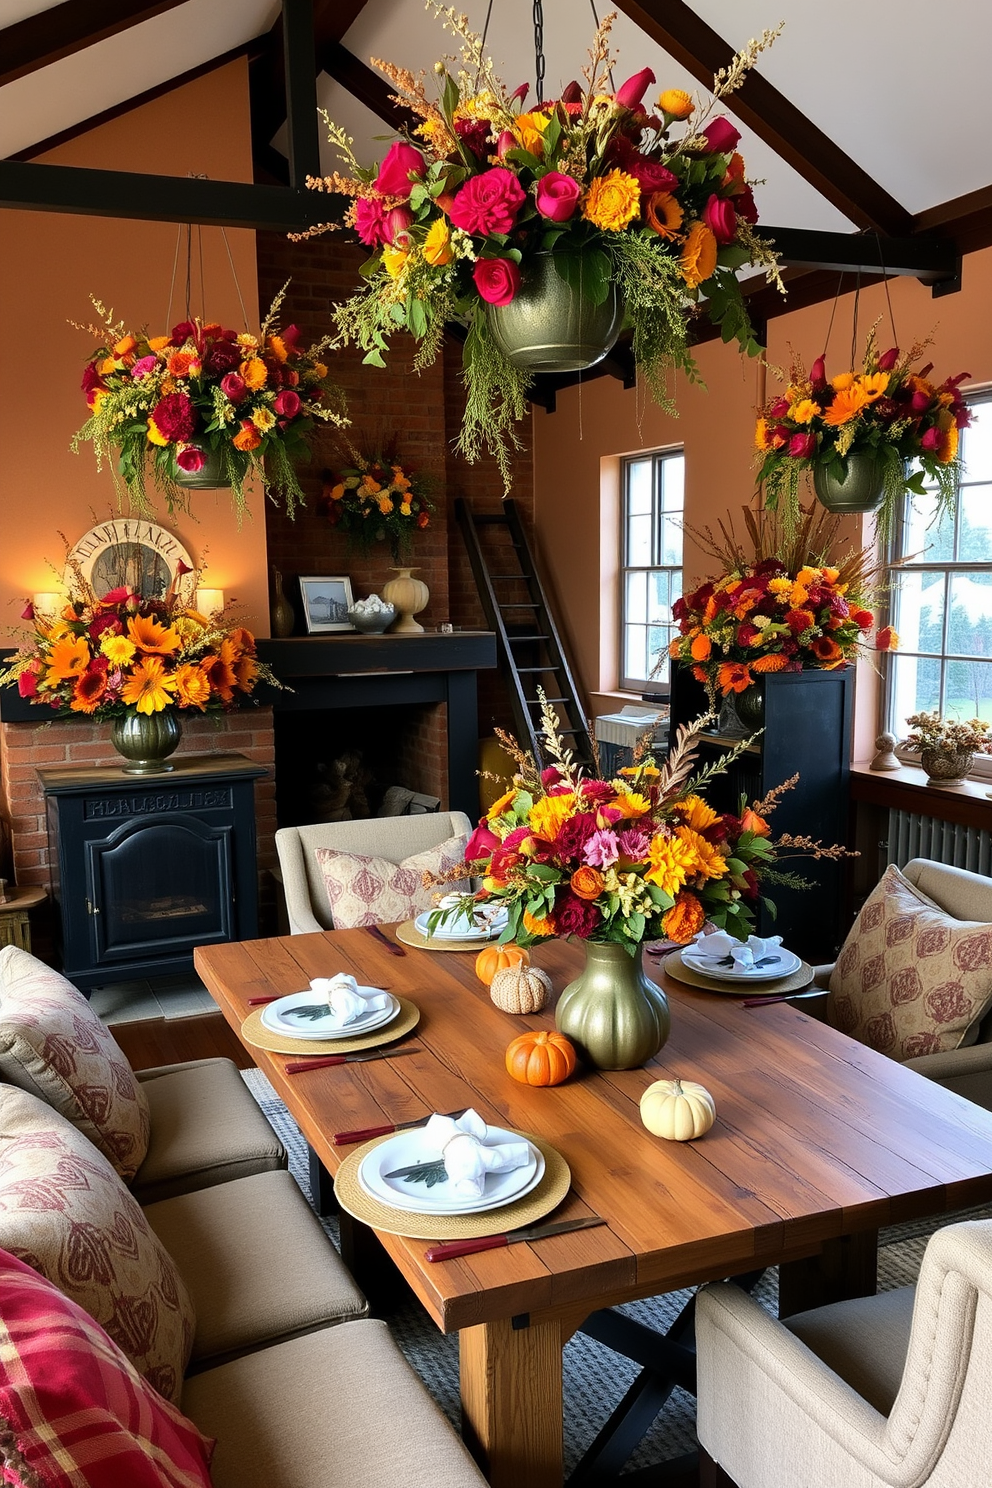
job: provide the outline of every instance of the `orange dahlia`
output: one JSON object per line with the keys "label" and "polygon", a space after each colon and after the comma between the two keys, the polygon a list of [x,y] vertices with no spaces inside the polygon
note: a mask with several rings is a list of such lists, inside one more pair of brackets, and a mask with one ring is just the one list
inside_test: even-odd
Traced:
{"label": "orange dahlia", "polygon": [[748,664],[736,662],[725,662],[720,665],[717,680],[723,695],[727,696],[731,691],[738,693],[742,692],[752,685],[753,679]]}
{"label": "orange dahlia", "polygon": [[662,916],[662,929],[669,940],[678,945],[688,945],[702,929],[705,922],[705,912],[699,899],[690,891],[684,890],[676,894],[675,904]]}

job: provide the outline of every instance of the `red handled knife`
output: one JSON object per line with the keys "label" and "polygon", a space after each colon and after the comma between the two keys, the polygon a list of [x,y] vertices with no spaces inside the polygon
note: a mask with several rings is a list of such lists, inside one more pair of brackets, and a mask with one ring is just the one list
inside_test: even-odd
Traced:
{"label": "red handled knife", "polygon": [[358,1064],[381,1059],[390,1059],[424,1052],[421,1047],[384,1050],[374,1049],[364,1053],[341,1054],[325,1056],[310,1057],[288,1062],[284,1068],[284,1073],[288,1075],[347,1064]]}
{"label": "red handled knife", "polygon": [[380,929],[377,925],[373,924],[364,926],[365,931],[384,946],[393,956],[404,956],[408,953],[403,947],[390,940]]}
{"label": "red handled knife", "polygon": [[437,1262],[498,1248],[502,1248],[519,1241],[533,1241],[573,1231],[604,1225],[606,1221],[597,1215],[577,1219],[560,1221],[523,1228],[511,1232],[460,1241],[446,1242],[431,1246],[424,1252],[427,1262]]}
{"label": "red handled knife", "polygon": [[[343,1145],[364,1142],[380,1136],[425,1126],[431,1116],[426,1116],[414,1120],[393,1124],[385,1124],[375,1127],[335,1133],[332,1138],[333,1145]],[[467,1107],[444,1114],[454,1119],[458,1119],[466,1113]]]}

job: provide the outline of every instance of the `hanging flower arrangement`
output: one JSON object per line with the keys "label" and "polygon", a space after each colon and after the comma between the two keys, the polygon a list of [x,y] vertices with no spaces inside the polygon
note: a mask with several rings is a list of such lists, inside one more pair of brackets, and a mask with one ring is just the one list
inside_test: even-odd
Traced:
{"label": "hanging flower arrangement", "polygon": [[434,506],[428,495],[430,483],[427,477],[400,462],[395,438],[379,449],[361,451],[349,442],[344,446],[346,458],[336,469],[324,471],[322,479],[322,498],[328,522],[345,532],[353,545],[367,555],[378,542],[388,542],[394,562],[409,551],[414,535],[429,526]]}
{"label": "hanging flower arrangement", "polygon": [[276,318],[285,294],[285,285],[273,302],[257,336],[193,318],[180,322],[167,334],[156,336],[128,330],[97,298],[92,299],[103,325],[83,327],[103,343],[85,365],[81,386],[91,414],[72,441],[73,450],[92,442],[100,468],[106,461],[136,512],[149,513],[148,473],[171,511],[188,506],[187,479],[195,480],[211,461],[218,473],[214,485],[231,487],[239,519],[246,509],[245,482],[254,475],[272,500],[283,500],[290,516],[305,498],[294,465],[310,456],[308,437],[318,425],[347,426],[342,393],[329,383],[325,356],[330,337],[303,351],[295,324],[279,331]]}
{"label": "hanging flower arrangement", "polygon": [[[817,358],[808,373],[799,358],[793,361],[787,390],[760,410],[755,433],[759,483],[764,483],[766,507],[781,510],[788,527],[799,521],[799,481],[806,470],[815,478],[830,474],[843,483],[855,458],[873,461],[880,534],[888,535],[905,492],[923,495],[930,488],[936,500],[936,517],[954,507],[959,469],[957,457],[959,432],[972,418],[959,389],[971,374],[961,373],[938,384],[932,379],[932,362],[915,369],[929,342],[919,343],[903,354],[897,345],[880,354],[873,330],[868,336],[862,365],[828,377],[825,354]],[[875,509],[869,504],[856,509]]]}
{"label": "hanging flower arrangement", "polygon": [[[673,366],[697,376],[688,348],[690,319],[700,309],[753,356],[758,349],[735,273],[743,264],[760,264],[777,279],[775,254],[754,232],[757,214],[733,124],[711,110],[735,89],[777,32],[765,32],[715,78],[713,102],[704,111],[681,89],[664,90],[651,110],[643,101],[655,75],[645,68],[615,91],[610,81],[609,16],[597,30],[583,87],[571,82],[558,99],[526,107],[526,86],[509,93],[464,17],[432,0],[429,8],[460,41],[462,66],[455,77],[438,61],[439,103],[428,98],[422,77],[373,58],[413,118],[408,135],[392,145],[379,168],[359,165],[350,136],[327,119],[330,138],[349,172],[308,182],[313,188],[350,198],[345,221],[373,254],[361,271],[366,286],[335,310],[339,343],[359,345],[367,363],[382,367],[392,334],[406,329],[418,343],[416,371],[434,363],[450,323],[465,327],[463,362],[467,401],[457,450],[473,461],[488,447],[509,487],[510,459],[532,374],[507,354],[504,311],[545,284],[550,300],[568,288],[586,304],[607,308],[607,327],[615,340],[624,316],[631,329],[634,362],[657,401],[670,408],[665,377]],[[329,230],[323,224],[296,239]]]}
{"label": "hanging flower arrangement", "polygon": [[[669,657],[690,669],[705,688],[712,708],[717,695],[739,694],[770,673],[837,669],[852,664],[876,623],[872,612],[874,559],[871,548],[849,553],[834,563],[828,557],[836,541],[840,521],[815,508],[804,508],[793,536],[786,539],[781,522],[768,513],[743,509],[750,545],[749,552],[735,535],[732,522],[721,526],[722,539],[715,538],[710,530],[692,533],[696,543],[720,561],[720,572],[674,603],[672,612],[680,633],[670,644]],[[889,625],[876,630],[874,650],[896,650],[899,637]]]}

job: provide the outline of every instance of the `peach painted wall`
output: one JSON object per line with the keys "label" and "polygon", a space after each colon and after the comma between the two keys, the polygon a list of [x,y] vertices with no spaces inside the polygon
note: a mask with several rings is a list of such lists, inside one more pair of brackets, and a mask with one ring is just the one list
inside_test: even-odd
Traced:
{"label": "peach painted wall", "polygon": [[[686,457],[685,522],[700,529],[730,513],[736,514],[754,492],[753,437],[755,404],[760,401],[760,368],[718,342],[699,347],[697,359],[708,390],[678,382],[674,389],[679,417],[666,416],[638,390],[626,391],[609,377],[559,394],[555,414],[534,410],[535,526],[544,566],[553,587],[574,660],[595,714],[616,707],[622,695],[616,692],[618,644],[619,473],[622,454],[683,445]],[[992,249],[965,257],[962,291],[939,299],[913,279],[894,280],[889,289],[898,342],[904,348],[934,332],[933,360],[938,377],[969,371],[971,387],[992,384],[992,340],[988,328],[992,304]],[[769,397],[778,385],[772,368],[788,368],[791,347],[809,363],[823,350],[832,306],[829,302],[778,317],[770,322],[767,383]],[[873,672],[859,668],[856,758],[869,754],[877,725],[878,693]],[[854,296],[848,293],[838,302],[828,354],[828,371],[849,366]],[[860,295],[859,344],[874,321],[881,319],[877,335],[884,347],[893,343],[884,289],[877,285]],[[712,566],[686,534],[685,579],[687,586],[707,576]],[[871,518],[849,520],[846,533],[852,543],[873,540]]]}
{"label": "peach painted wall", "polygon": [[[96,319],[88,297],[92,291],[129,324],[165,330],[178,225],[38,212],[0,211],[0,286],[5,348],[0,366],[0,506],[4,516],[0,561],[0,640],[16,628],[24,594],[53,587],[46,559],[62,567],[61,530],[72,543],[97,521],[118,513],[111,473],[98,473],[90,445],[73,456],[68,442],[87,414],[78,379],[94,341],[68,324]],[[192,172],[216,179],[252,180],[246,63],[240,59],[48,152],[42,162],[183,176]],[[227,491],[193,493],[193,515],[170,519],[163,503],[154,519],[175,531],[195,560],[209,565],[204,581],[241,601],[245,622],[264,635],[269,632],[265,527],[259,492],[252,497],[254,516],[239,532]],[[203,228],[202,241],[207,316],[241,329],[244,321],[220,229]],[[258,328],[254,232],[230,229],[227,234],[249,320]],[[173,302],[172,324],[185,315],[185,253],[182,249]],[[199,272],[194,268],[193,312],[201,311]]]}

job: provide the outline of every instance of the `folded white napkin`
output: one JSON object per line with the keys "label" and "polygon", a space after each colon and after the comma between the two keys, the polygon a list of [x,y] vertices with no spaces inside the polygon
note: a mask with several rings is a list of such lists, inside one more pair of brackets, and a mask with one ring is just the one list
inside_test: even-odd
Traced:
{"label": "folded white napkin", "polygon": [[310,988],[317,997],[325,1000],[336,1025],[342,1026],[362,1014],[386,1009],[390,1005],[389,994],[375,991],[368,992],[359,990],[356,979],[348,974],[340,973],[331,978],[311,978]]}
{"label": "folded white napkin", "polygon": [[463,895],[450,894],[442,897],[438,902],[438,908],[444,911],[443,928],[451,932],[462,931],[473,931],[486,932],[500,923],[505,923],[507,912],[502,904],[475,902],[463,907]]}
{"label": "folded white napkin", "polygon": [[782,936],[762,937],[752,935],[743,943],[727,932],[717,931],[709,934],[699,933],[694,940],[694,954],[698,960],[717,964],[729,957],[733,960],[736,968],[742,970],[752,969],[756,962],[767,956],[777,952],[782,942]]}
{"label": "folded white napkin", "polygon": [[471,1108],[458,1118],[433,1113],[424,1128],[424,1134],[432,1159],[435,1154],[443,1159],[448,1178],[448,1192],[467,1198],[482,1198],[487,1172],[507,1172],[525,1165],[530,1160],[530,1147],[526,1141],[484,1145],[488,1129],[480,1115]]}

